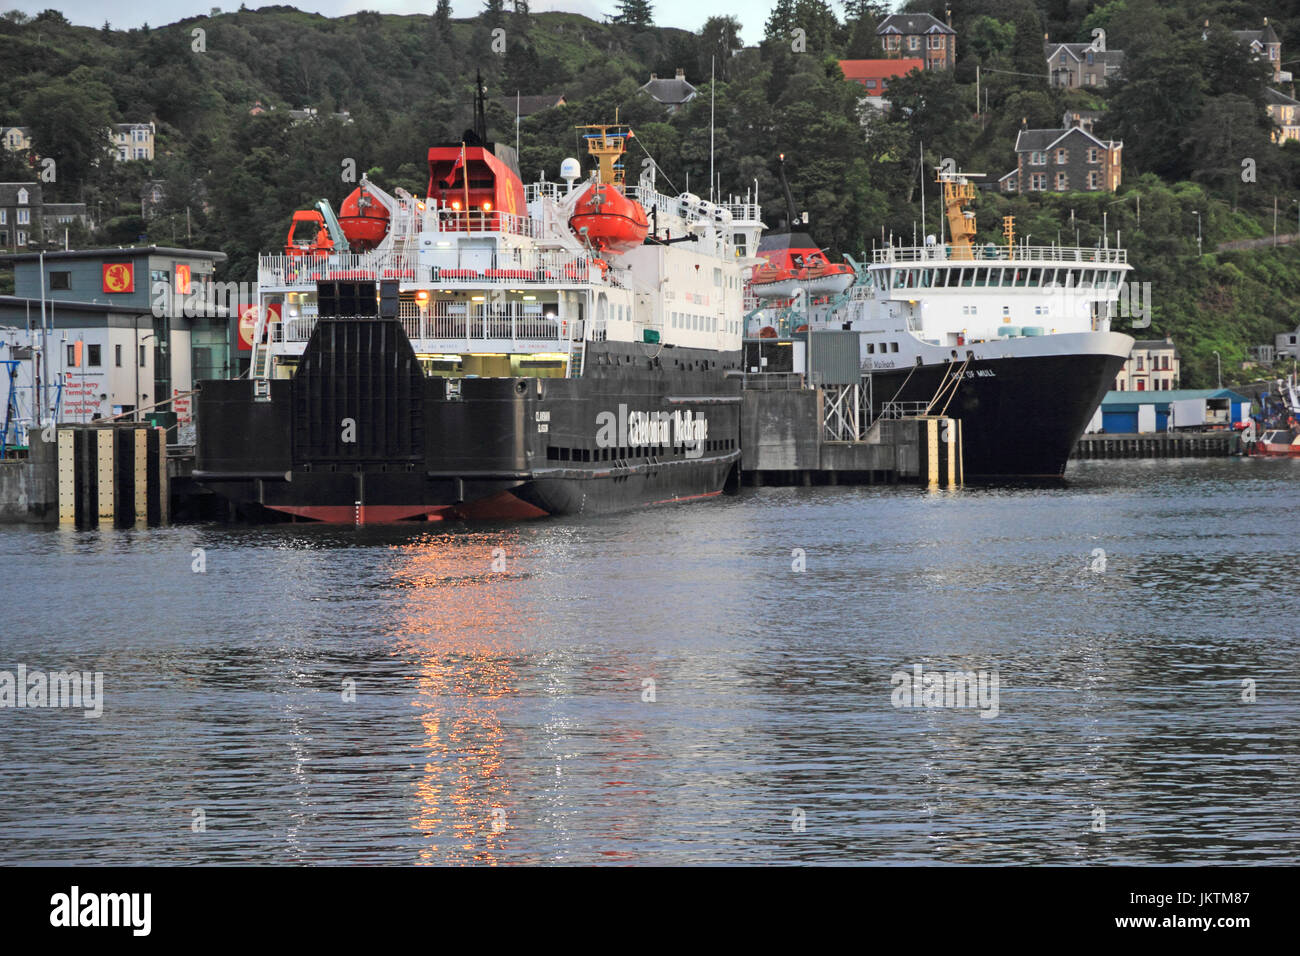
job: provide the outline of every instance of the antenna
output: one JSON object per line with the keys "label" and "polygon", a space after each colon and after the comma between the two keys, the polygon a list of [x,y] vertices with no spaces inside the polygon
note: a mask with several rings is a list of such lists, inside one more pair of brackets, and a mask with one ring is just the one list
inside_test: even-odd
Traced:
{"label": "antenna", "polygon": [[482,83],[481,71],[476,71],[476,87],[474,107],[474,124],[473,129],[481,144],[485,144],[487,140],[485,110],[485,98],[486,88]]}
{"label": "antenna", "polygon": [[714,200],[714,165],[715,143],[715,125],[714,121],[716,92],[715,71],[716,56],[711,56],[710,79],[710,170],[709,174],[710,190],[710,200]]}
{"label": "antenna", "polygon": [[794,204],[785,173],[785,164],[784,155],[782,152],[779,156],[779,171],[781,184],[783,189],[787,207],[788,229],[793,232],[795,222],[795,213]]}

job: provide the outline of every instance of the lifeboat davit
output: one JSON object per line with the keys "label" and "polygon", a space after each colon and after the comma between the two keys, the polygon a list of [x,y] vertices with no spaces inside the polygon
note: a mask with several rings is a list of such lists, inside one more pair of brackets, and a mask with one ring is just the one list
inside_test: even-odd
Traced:
{"label": "lifeboat davit", "polygon": [[382,241],[388,232],[390,221],[389,211],[383,203],[363,186],[359,186],[342,202],[339,213],[339,223],[352,250],[359,252],[370,251]]}
{"label": "lifeboat davit", "polygon": [[[294,213],[286,240],[285,256],[296,256],[313,257],[330,255],[334,248],[334,244],[328,233],[323,216],[315,210],[299,210]],[[305,226],[307,235],[303,236],[298,235],[299,226]]]}
{"label": "lifeboat davit", "polygon": [[613,184],[593,183],[579,196],[569,221],[570,228],[602,253],[620,255],[642,244],[648,232],[649,224],[645,211],[638,202],[627,197]]}

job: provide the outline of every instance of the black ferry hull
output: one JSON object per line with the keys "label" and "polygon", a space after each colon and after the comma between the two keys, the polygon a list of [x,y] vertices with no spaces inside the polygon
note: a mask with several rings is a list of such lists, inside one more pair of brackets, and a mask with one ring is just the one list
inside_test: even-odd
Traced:
{"label": "black ferry hull", "polygon": [[[1124,356],[1106,353],[1029,356],[972,360],[945,413],[962,421],[964,473],[968,483],[1062,478],[1072,450],[1125,361]],[[872,405],[877,415],[885,402],[930,402],[944,380],[956,373],[960,363],[918,366],[909,374],[908,368],[872,372]]]}
{"label": "black ferry hull", "polygon": [[389,318],[321,319],[293,379],[271,380],[269,399],[257,399],[251,380],[203,382],[196,406],[199,426],[195,479],[230,500],[241,515],[253,519],[295,518],[353,524],[425,519],[517,520],[552,515],[590,515],[713,497],[738,483],[740,384],[740,354],[662,347],[656,344],[587,342],[584,375],[577,378],[444,378],[424,374],[399,323]]}

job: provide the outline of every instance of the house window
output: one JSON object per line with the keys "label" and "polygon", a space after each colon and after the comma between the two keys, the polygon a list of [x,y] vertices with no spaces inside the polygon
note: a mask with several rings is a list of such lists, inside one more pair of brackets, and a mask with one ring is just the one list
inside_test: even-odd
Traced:
{"label": "house window", "polygon": [[875,90],[876,86],[876,80],[870,79],[863,81],[866,88],[870,90]]}
{"label": "house window", "polygon": [[30,217],[31,209],[17,209],[17,216],[16,220],[18,225],[30,224]]}
{"label": "house window", "polygon": [[1046,151],[1033,151],[1030,155],[1030,165],[1045,165],[1047,161]]}
{"label": "house window", "polygon": [[1136,357],[1136,362],[1135,371],[1144,371],[1144,358],[1140,355]]}
{"label": "house window", "polygon": [[75,344],[67,344],[66,349],[67,355],[65,365],[68,367],[76,367],[76,363]]}
{"label": "house window", "polygon": [[944,39],[942,35],[934,35],[929,38],[929,48],[932,50],[942,50],[944,47]]}
{"label": "house window", "polygon": [[1036,173],[1031,175],[1031,191],[1045,191],[1047,183],[1047,178],[1045,173]]}
{"label": "house window", "polygon": [[1066,53],[1064,49],[1062,49],[1059,55],[1059,62],[1063,67],[1066,63]]}
{"label": "house window", "polygon": [[1095,146],[1087,149],[1087,162],[1091,164],[1099,162],[1099,150]]}
{"label": "house window", "polygon": [[1101,174],[1096,171],[1090,171],[1088,174],[1088,189],[1093,190],[1099,189],[1101,184]]}
{"label": "house window", "polygon": [[56,271],[49,274],[50,286],[50,290],[70,290],[70,271]]}
{"label": "house window", "polygon": [[101,366],[101,345],[97,344],[91,344],[87,347],[88,359],[88,366],[97,367]]}
{"label": "house window", "polygon": [[118,158],[121,160],[128,160],[128,147],[123,146],[118,149]]}
{"label": "house window", "polygon": [[885,49],[890,50],[898,50],[900,38],[898,35],[891,35],[886,37],[885,38]]}
{"label": "house window", "polygon": [[16,234],[16,244],[20,246],[25,246],[27,243],[27,232],[20,230]]}
{"label": "house window", "polygon": [[911,36],[907,38],[908,40],[908,49],[915,52],[921,48],[921,38],[918,36]]}
{"label": "house window", "polygon": [[1065,165],[1068,161],[1068,150],[1064,148],[1058,148],[1056,151],[1056,163],[1059,165]]}
{"label": "house window", "polygon": [[26,205],[28,202],[28,191],[24,188],[17,191],[17,205]]}
{"label": "house window", "polygon": [[1086,61],[1088,65],[1094,65],[1094,52],[1090,50],[1087,52]]}
{"label": "house window", "polygon": [[0,209],[0,225],[4,225],[7,224],[7,210],[3,209]]}

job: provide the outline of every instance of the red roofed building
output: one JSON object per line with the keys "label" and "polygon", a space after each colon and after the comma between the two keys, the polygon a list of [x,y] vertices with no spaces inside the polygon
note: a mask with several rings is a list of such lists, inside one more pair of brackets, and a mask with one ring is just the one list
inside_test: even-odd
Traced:
{"label": "red roofed building", "polygon": [[865,89],[866,95],[879,97],[884,95],[888,81],[908,73],[915,69],[920,70],[924,68],[924,61],[919,58],[894,58],[892,59],[862,59],[840,60],[839,65],[846,79],[861,84]]}

